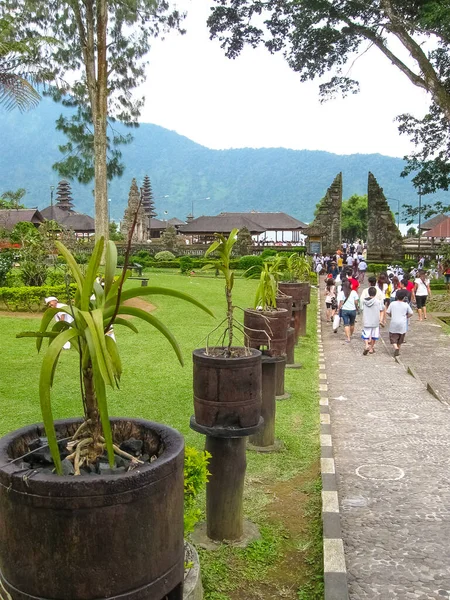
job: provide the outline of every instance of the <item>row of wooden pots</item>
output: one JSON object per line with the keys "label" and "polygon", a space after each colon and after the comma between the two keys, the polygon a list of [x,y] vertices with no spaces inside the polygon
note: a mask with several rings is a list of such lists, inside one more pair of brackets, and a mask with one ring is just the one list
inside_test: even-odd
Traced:
{"label": "row of wooden pots", "polygon": [[[60,477],[50,472],[29,472],[20,460],[33,440],[45,436],[43,426],[35,425],[16,431],[0,439],[0,598],[19,600],[54,598],[61,600],[89,600],[119,597],[123,600],[181,600],[183,593],[184,550],[183,537],[183,466],[184,444],[182,436],[170,427],[136,419],[111,419],[116,439],[135,437],[143,440],[146,454],[158,456],[158,460],[118,476],[89,475],[75,478]],[[261,352],[255,348],[244,355],[231,358],[211,356],[203,349],[194,351],[194,404],[196,422],[206,427],[232,430],[256,428],[260,422],[261,404]],[[290,311],[284,307],[255,324],[255,311],[249,311],[252,330],[262,331],[267,325],[266,332],[272,336],[270,351],[276,355],[284,353]],[[66,420],[56,424],[58,436],[63,439],[72,436],[81,420]],[[267,345],[267,338],[252,338],[252,345]],[[293,303],[306,302],[307,292],[303,291],[302,301],[295,297]]]}

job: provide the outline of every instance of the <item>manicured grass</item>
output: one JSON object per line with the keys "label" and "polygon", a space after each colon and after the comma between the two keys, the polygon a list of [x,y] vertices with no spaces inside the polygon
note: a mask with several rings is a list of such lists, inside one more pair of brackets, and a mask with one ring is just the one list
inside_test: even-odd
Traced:
{"label": "manicured grass", "polygon": [[[276,598],[311,600],[322,598],[322,552],[319,462],[319,424],[316,322],[316,297],[313,293],[313,301],[309,308],[308,333],[296,351],[296,359],[304,369],[286,372],[286,390],[292,393],[291,399],[277,404],[277,436],[285,442],[285,452],[268,455],[249,453],[245,492],[245,515],[260,526],[262,538],[246,549],[236,549],[225,546],[215,553],[200,552],[206,600],[250,600]],[[124,369],[120,390],[109,393],[111,415],[140,417],[169,424],[183,432],[187,444],[202,448],[205,438],[189,429],[189,417],[193,413],[192,394],[192,350],[204,346],[207,334],[218,325],[225,312],[224,283],[222,279],[187,277],[179,273],[150,273],[150,284],[168,286],[190,293],[213,309],[217,316],[215,320],[196,308],[173,298],[158,296],[150,298],[157,309],[155,313],[174,333],[182,349],[186,365],[181,369],[168,342],[146,323],[138,324],[140,332],[137,336],[125,328],[117,328],[116,332]],[[3,364],[0,385],[0,435],[27,424],[41,421],[38,398],[38,377],[41,358],[35,353],[34,340],[14,338],[17,332],[36,329],[39,319],[0,317],[0,335]],[[52,395],[55,418],[78,416],[82,413],[77,376],[77,356],[75,352],[65,352],[61,358]],[[257,281],[236,279],[234,298],[235,304],[243,308],[251,306]],[[219,342],[219,332],[210,339],[211,344]],[[239,309],[236,316],[242,318]]]}

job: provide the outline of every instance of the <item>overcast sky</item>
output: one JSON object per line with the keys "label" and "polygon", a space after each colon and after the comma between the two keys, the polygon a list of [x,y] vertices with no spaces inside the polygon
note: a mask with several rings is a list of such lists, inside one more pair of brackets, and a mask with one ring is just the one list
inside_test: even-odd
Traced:
{"label": "overcast sky", "polygon": [[425,93],[414,86],[375,48],[370,49],[353,64],[350,75],[361,81],[361,94],[320,104],[318,94],[318,81],[301,83],[297,74],[290,70],[281,54],[272,57],[264,48],[255,49],[247,48],[237,60],[227,59],[217,40],[210,41],[205,21],[209,13],[210,0],[178,0],[178,8],[188,10],[185,36],[171,34],[163,41],[153,43],[144,91],[147,100],[140,120],[159,125],[183,135],[207,147],[217,149],[249,147],[282,147],[296,149],[323,150],[339,154],[374,153],[403,157],[411,148],[408,138],[399,135],[393,118],[400,113],[410,112],[418,116],[425,114],[429,101]]}

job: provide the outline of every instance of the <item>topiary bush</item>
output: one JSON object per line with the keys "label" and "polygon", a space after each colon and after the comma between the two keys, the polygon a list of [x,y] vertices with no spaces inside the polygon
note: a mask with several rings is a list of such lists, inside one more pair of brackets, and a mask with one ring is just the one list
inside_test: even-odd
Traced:
{"label": "topiary bush", "polygon": [[275,256],[277,255],[277,251],[275,249],[269,248],[267,248],[263,250],[263,251],[260,255],[263,260],[269,258],[267,257]]}
{"label": "topiary bush", "polygon": [[194,267],[194,262],[192,258],[188,256],[182,256],[179,260],[181,273],[186,273],[191,271]]}
{"label": "topiary bush", "polygon": [[60,302],[68,302],[68,294],[73,298],[77,288],[75,284],[71,284],[67,287],[66,285],[50,286],[47,285],[43,286],[3,287],[0,288],[0,304],[10,311],[28,311],[35,312],[45,309],[44,298],[50,296],[56,296]]}
{"label": "topiary bush", "polygon": [[154,268],[160,269],[165,268],[169,268],[178,269],[180,266],[180,262],[177,258],[173,260],[163,261],[155,261],[151,266]]}
{"label": "topiary bush", "polygon": [[154,257],[156,261],[169,261],[175,259],[175,255],[171,252],[167,250],[165,250],[157,253]]}

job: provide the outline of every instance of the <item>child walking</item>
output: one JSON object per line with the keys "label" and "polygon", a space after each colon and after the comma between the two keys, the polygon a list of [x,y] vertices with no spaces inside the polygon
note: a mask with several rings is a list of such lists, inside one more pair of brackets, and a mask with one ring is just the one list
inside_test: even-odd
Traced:
{"label": "child walking", "polygon": [[325,296],[326,310],[326,319],[327,323],[332,321],[337,308],[336,289],[334,279],[330,278],[326,280],[326,292]]}
{"label": "child walking", "polygon": [[376,342],[379,338],[380,313],[384,311],[384,305],[377,297],[377,290],[374,286],[368,287],[368,295],[364,297],[361,297],[362,302],[363,320],[363,327],[361,336],[365,343],[365,347],[363,351],[363,355],[372,354],[374,353],[374,347]]}
{"label": "child walking", "polygon": [[407,298],[407,289],[399,289],[395,299],[388,307],[386,312],[391,318],[389,329],[389,334],[390,342],[394,347],[394,357],[399,356],[401,346],[404,342],[408,326],[408,319],[414,314],[410,306],[404,299]]}

